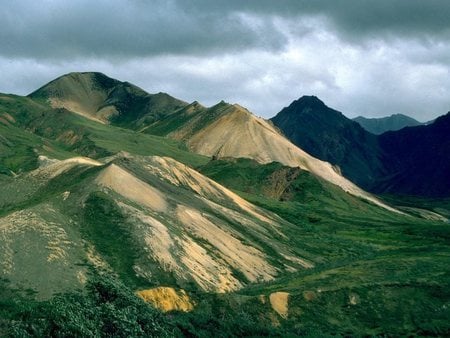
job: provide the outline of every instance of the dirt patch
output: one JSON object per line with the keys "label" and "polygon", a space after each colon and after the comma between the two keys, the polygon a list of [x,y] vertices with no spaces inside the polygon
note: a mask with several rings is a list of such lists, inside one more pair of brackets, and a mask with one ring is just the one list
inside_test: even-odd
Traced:
{"label": "dirt patch", "polygon": [[283,318],[287,318],[288,314],[288,305],[289,293],[285,292],[276,292],[271,294],[270,294],[269,298],[272,309],[276,312]]}
{"label": "dirt patch", "polygon": [[360,297],[356,293],[353,293],[349,294],[349,304],[352,305],[357,305],[360,301]]}
{"label": "dirt patch", "polygon": [[158,287],[152,289],[137,291],[137,295],[150,304],[164,312],[173,311],[178,311],[189,312],[194,309],[194,303],[190,299],[188,295],[185,291],[181,289],[177,292],[174,288],[168,287]]}
{"label": "dirt patch", "polygon": [[99,166],[103,164],[99,162],[86,157],[75,157],[60,161],[59,160],[51,159],[41,155],[38,158],[40,165],[40,167],[30,173],[30,176],[37,177],[45,179],[50,179],[55,177],[75,167],[80,165],[91,166]]}

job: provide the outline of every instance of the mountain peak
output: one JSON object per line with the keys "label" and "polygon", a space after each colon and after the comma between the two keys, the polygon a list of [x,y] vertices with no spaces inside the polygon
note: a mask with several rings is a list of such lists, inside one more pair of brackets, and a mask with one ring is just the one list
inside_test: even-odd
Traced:
{"label": "mountain peak", "polygon": [[308,96],[309,95],[305,95],[292,102],[290,106],[296,106],[303,105],[301,106],[320,107],[326,107],[325,103],[316,96],[312,95]]}

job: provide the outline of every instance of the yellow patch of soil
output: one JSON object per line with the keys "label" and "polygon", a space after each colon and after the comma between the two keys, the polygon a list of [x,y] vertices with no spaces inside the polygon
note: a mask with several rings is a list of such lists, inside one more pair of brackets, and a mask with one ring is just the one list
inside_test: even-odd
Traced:
{"label": "yellow patch of soil", "polygon": [[271,294],[270,294],[269,298],[272,309],[276,312],[283,318],[287,318],[288,314],[288,303],[289,293],[285,292],[275,292]]}
{"label": "yellow patch of soil", "polygon": [[164,312],[172,311],[176,310],[177,311],[189,312],[193,310],[194,304],[190,299],[188,295],[185,291],[181,289],[177,292],[174,288],[168,287],[159,287],[151,289],[137,291],[137,295],[150,304]]}

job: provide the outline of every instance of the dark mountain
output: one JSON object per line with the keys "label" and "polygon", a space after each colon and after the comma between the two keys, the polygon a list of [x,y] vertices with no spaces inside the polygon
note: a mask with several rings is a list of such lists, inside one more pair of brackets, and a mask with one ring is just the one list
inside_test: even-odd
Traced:
{"label": "dark mountain", "polygon": [[432,124],[414,127],[410,127],[394,132],[388,132],[379,136],[379,145],[389,153],[389,160],[386,164],[388,172],[393,174],[387,178],[373,191],[419,195],[437,197],[446,197],[450,196],[450,112],[445,115],[438,118]]}
{"label": "dark mountain", "polygon": [[430,124],[404,128],[400,130],[387,132],[381,135],[374,135],[365,130],[357,123],[347,118],[341,113],[328,107],[316,97],[310,96],[304,96],[281,111],[272,119],[273,123],[295,144],[320,159],[328,161],[339,166],[344,175],[371,192],[425,196],[430,197],[450,197],[450,191],[450,114],[440,117]]}
{"label": "dark mountain", "polygon": [[325,105],[321,100],[314,96],[303,96],[282,110],[271,120],[292,142],[312,155],[340,167],[343,175],[359,185],[367,189],[383,170],[382,161],[382,151],[378,146],[377,137],[363,129],[359,124],[347,118],[341,113]]}
{"label": "dark mountain", "polygon": [[401,114],[394,114],[389,116],[380,118],[367,118],[360,115],[352,120],[358,123],[366,130],[374,134],[379,135],[385,132],[390,131],[396,131],[406,127],[423,125],[422,123],[408,116]]}

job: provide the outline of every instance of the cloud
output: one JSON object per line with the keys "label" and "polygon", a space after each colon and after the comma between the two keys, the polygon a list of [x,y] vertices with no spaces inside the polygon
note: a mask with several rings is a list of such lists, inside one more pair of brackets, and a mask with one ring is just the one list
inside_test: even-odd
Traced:
{"label": "cloud", "polygon": [[448,18],[450,17],[450,2],[446,0],[405,0],[342,0],[338,1],[320,0],[282,0],[278,1],[266,0],[254,0],[246,1],[234,0],[222,1],[196,0],[187,2],[179,0],[178,4],[193,13],[200,11],[213,12],[219,11],[225,13],[247,12],[265,16],[274,16],[297,19],[301,17],[318,16],[325,18],[333,25],[335,30],[350,37],[368,38],[366,36],[395,36],[399,35],[413,37],[431,36],[435,37],[440,35],[448,37],[450,32],[450,26]]}
{"label": "cloud", "polygon": [[449,31],[450,3],[446,0],[381,0],[377,1],[357,0],[326,1],[286,0],[273,1],[265,0],[236,1],[182,0],[77,1],[63,2],[46,0],[37,2],[19,0],[2,4],[0,39],[0,91],[27,94],[61,74],[73,71],[101,71],[112,77],[137,84],[149,92],[163,91],[187,101],[198,100],[209,106],[221,100],[242,104],[258,115],[270,117],[302,95],[317,95],[329,105],[348,115],[381,116],[394,113],[406,113],[420,120],[431,119],[450,110],[450,38]]}
{"label": "cloud", "polygon": [[0,16],[2,27],[0,31],[0,40],[3,42],[0,55],[12,57],[26,57],[38,59],[50,59],[84,57],[137,57],[167,54],[200,54],[226,52],[247,48],[278,49],[282,47],[285,38],[270,21],[265,21],[263,25],[258,19],[232,12],[224,13],[216,12],[200,12],[190,13],[183,10],[175,1],[107,1],[103,0],[95,1],[80,0],[68,2],[47,1],[37,2],[27,1],[9,2],[4,4]]}

